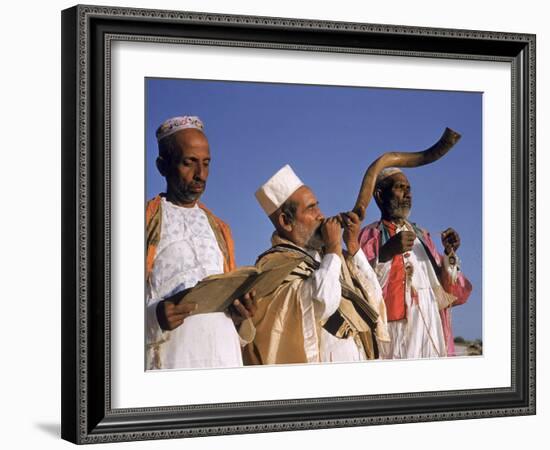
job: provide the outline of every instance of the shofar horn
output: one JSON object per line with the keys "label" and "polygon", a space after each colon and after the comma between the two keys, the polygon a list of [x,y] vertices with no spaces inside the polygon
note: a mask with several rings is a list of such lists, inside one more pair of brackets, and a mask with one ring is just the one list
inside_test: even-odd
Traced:
{"label": "shofar horn", "polygon": [[445,155],[458,141],[462,136],[450,128],[446,128],[439,141],[429,148],[423,151],[413,152],[389,152],[385,153],[373,162],[369,167],[364,175],[361,187],[353,211],[363,220],[366,209],[373,195],[376,180],[379,173],[384,169],[390,167],[407,167],[409,168],[422,166],[436,161]]}

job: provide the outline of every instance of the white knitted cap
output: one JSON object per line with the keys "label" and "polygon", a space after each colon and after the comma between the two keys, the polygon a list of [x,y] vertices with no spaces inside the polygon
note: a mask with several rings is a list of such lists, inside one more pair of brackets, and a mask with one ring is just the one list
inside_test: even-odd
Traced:
{"label": "white knitted cap", "polygon": [[375,186],[378,186],[382,181],[390,176],[394,175],[398,173],[402,173],[404,172],[400,169],[395,167],[388,167],[390,168],[383,169],[378,175],[376,181]]}
{"label": "white knitted cap", "polygon": [[255,195],[260,205],[268,216],[270,216],[274,212],[300,187],[304,185],[304,184],[297,176],[289,165],[286,165],[277,172],[262,186],[256,191]]}

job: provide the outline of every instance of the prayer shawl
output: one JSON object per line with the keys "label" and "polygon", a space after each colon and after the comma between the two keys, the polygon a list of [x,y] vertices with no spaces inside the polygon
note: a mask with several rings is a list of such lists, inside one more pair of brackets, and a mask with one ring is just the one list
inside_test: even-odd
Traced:
{"label": "prayer shawl", "polygon": [[[415,224],[411,224],[418,238],[424,247],[444,291],[435,295],[451,295],[453,299],[452,306],[464,304],[467,300],[472,290],[472,284],[460,271],[456,281],[453,283],[448,273],[443,267],[444,256],[439,254],[433,241],[427,231],[420,228]],[[387,321],[403,320],[406,316],[405,296],[404,285],[405,275],[403,259],[403,255],[396,255],[391,262],[392,266],[387,282],[382,288],[387,310]],[[382,220],[369,225],[362,230],[359,238],[361,247],[370,263],[374,266],[378,263],[379,250],[392,235],[391,230]],[[452,330],[450,308],[439,309],[447,348],[448,356],[454,355],[454,340]]]}
{"label": "prayer shawl", "polygon": [[[161,194],[147,202],[146,209],[146,278],[148,281],[153,268],[157,247],[160,241],[160,235],[162,227]],[[214,233],[224,259],[224,272],[228,272],[235,269],[234,244],[229,226],[215,215],[201,203],[199,201],[198,205],[206,214],[210,225]]]}
{"label": "prayer shawl", "polygon": [[[257,299],[258,309],[252,319],[256,329],[255,340],[244,348],[243,358],[245,365],[268,364],[282,364],[319,362],[319,341],[317,341],[317,351],[313,361],[308,356],[304,347],[305,338],[304,319],[300,297],[302,283],[308,279],[320,265],[302,249],[274,234],[272,248],[260,256],[256,264],[260,269],[263,264],[283,263],[295,258],[296,267],[279,286],[273,286],[273,291],[265,297]],[[389,340],[386,328],[384,299],[367,298],[368,302],[376,312],[378,316],[376,323],[367,323],[356,311],[350,300],[342,297],[338,310],[323,324],[316,322],[316,335],[320,337],[320,328],[324,325],[327,331],[339,338],[345,338],[358,335],[368,360],[378,357],[378,348],[377,339]],[[367,290],[362,280],[355,276],[357,269],[352,264],[349,257],[343,261],[340,283],[364,299]]]}

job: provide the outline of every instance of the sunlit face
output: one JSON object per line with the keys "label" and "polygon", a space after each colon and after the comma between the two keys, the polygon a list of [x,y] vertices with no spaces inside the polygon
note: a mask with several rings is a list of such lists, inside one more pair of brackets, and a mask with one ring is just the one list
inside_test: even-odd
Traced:
{"label": "sunlit face", "polygon": [[205,190],[207,180],[209,173],[209,166],[211,160],[208,141],[205,136],[201,131],[194,129],[185,129],[176,133],[174,137],[170,161],[165,174],[169,193],[179,204],[186,205],[190,204],[194,205],[199,199]]}
{"label": "sunlit face", "polygon": [[318,250],[322,247],[323,243],[320,231],[320,227],[325,218],[319,207],[319,203],[314,193],[306,186],[302,186],[288,198],[297,204],[295,219],[290,234],[293,242],[299,246]]}
{"label": "sunlit face", "polygon": [[382,191],[380,197],[381,202],[380,207],[384,216],[390,219],[408,219],[412,205],[412,196],[410,184],[406,176],[402,173],[397,173],[389,177],[389,181],[387,185]]}

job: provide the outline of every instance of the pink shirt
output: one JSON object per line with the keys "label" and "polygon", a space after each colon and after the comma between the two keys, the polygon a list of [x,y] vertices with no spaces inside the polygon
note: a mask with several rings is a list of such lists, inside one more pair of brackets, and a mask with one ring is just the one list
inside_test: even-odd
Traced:
{"label": "pink shirt", "polygon": [[[444,257],[438,252],[430,235],[427,231],[422,230],[422,236],[419,236],[424,245],[427,252],[435,264],[434,268],[440,279],[441,284],[445,291],[455,296],[456,300],[453,304],[453,306],[464,304],[467,300],[472,290],[472,286],[469,280],[460,271],[455,282],[453,283],[447,271],[443,269],[443,261]],[[374,222],[365,227],[361,232],[359,238],[361,247],[371,265],[375,266],[378,262],[378,257],[379,249],[382,244],[381,222]],[[447,345],[447,352],[449,356],[454,356],[454,338],[451,325],[450,308],[440,309],[440,314],[443,330]],[[383,284],[382,287],[384,294],[388,295]],[[385,297],[386,301],[390,300]]]}

